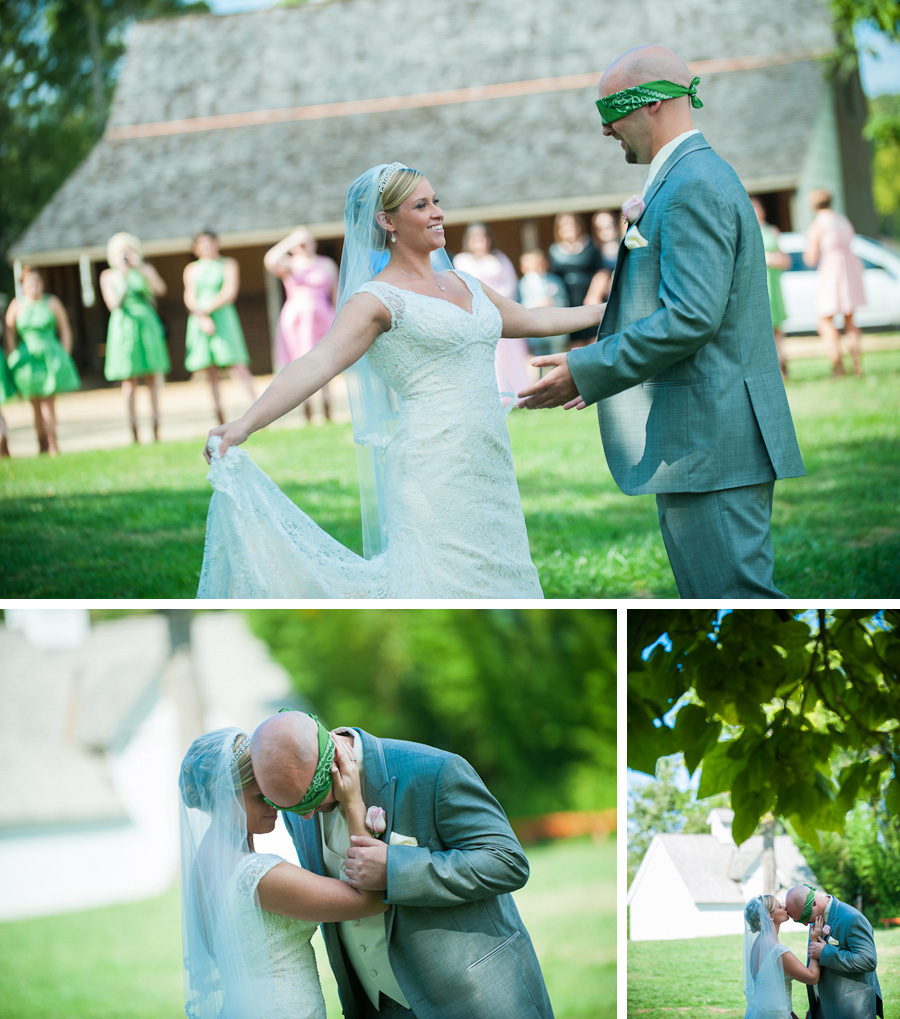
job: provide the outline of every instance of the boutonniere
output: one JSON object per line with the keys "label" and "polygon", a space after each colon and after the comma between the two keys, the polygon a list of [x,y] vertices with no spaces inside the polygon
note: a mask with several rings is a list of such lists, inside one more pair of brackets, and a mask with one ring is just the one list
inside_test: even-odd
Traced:
{"label": "boutonniere", "polygon": [[386,815],[382,807],[374,806],[368,809],[365,820],[365,827],[371,833],[372,837],[377,839],[381,837],[386,830]]}
{"label": "boutonniere", "polygon": [[626,224],[633,224],[637,222],[645,210],[645,204],[641,195],[633,195],[622,204],[622,210],[623,218]]}

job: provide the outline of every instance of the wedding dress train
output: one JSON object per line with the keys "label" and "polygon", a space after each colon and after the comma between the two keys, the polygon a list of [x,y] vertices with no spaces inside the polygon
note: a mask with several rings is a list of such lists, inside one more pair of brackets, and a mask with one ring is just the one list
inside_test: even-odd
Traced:
{"label": "wedding dress train", "polygon": [[395,429],[385,448],[384,470],[386,549],[368,560],[341,545],[294,505],[240,448],[230,447],[222,459],[211,439],[212,463],[208,477],[213,487],[198,598],[539,598],[543,596],[530,551],[513,465],[505,416],[497,390],[494,361],[502,324],[499,312],[472,276],[457,271],[472,296],[470,312],[444,299],[422,295],[373,280],[358,289],[379,299],[391,313],[392,327],[375,340],[366,355],[372,370],[397,393],[399,408]]}

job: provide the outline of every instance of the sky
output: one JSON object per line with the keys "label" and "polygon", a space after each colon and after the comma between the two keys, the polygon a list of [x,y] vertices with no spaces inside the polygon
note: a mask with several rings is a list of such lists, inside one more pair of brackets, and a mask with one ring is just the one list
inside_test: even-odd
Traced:
{"label": "sky", "polygon": [[[900,94],[900,44],[892,43],[873,29],[863,26],[857,30],[857,39],[861,49],[860,58],[862,84],[865,92],[871,96],[882,94]],[[224,14],[245,12],[274,6],[274,0],[207,0],[214,14]],[[869,53],[869,49],[875,50],[874,55]]]}

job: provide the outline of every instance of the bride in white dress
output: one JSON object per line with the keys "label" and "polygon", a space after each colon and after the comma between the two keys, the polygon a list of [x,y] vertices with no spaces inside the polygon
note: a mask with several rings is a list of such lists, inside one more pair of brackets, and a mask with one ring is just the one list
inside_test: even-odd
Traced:
{"label": "bride in white dress", "polygon": [[[746,1019],[791,1019],[791,981],[796,980],[808,985],[817,984],[819,976],[819,962],[812,958],[807,967],[785,946],[778,941],[780,925],[788,919],[787,911],[774,895],[763,895],[750,900],[745,907],[744,964],[744,991],[747,1002]],[[813,929],[811,938],[821,940],[824,920],[820,918]]]}
{"label": "bride in white dress", "polygon": [[[444,250],[443,213],[431,184],[417,171],[396,163],[371,167],[352,184],[347,197],[337,316],[329,332],[312,351],[286,366],[256,403],[239,419],[211,431],[206,451],[213,488],[198,598],[542,598],[542,591],[530,554],[501,399],[494,370],[495,348],[500,337],[559,335],[599,324],[605,306],[526,309],[452,268]],[[296,407],[342,371],[347,371],[359,462],[364,558],[334,540],[283,495],[237,446],[253,433]]]}
{"label": "bride in white dress", "polygon": [[[195,739],[183,761],[180,774],[182,861],[182,920],[186,1014],[191,1019],[322,1019],[326,1014],[311,938],[320,922],[360,919],[386,911],[382,892],[358,892],[345,882],[314,874],[275,855],[254,852],[253,837],[273,830],[277,816],[276,809],[263,799],[252,771],[249,735],[228,727]],[[361,797],[358,764],[332,740],[334,757],[326,762],[325,789],[331,788],[343,807],[352,834],[365,835],[365,807]]]}

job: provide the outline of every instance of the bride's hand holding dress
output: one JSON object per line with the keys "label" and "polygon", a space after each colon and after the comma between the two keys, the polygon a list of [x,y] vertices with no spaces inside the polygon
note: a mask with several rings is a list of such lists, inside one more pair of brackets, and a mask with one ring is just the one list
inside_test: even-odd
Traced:
{"label": "bride's hand holding dress", "polygon": [[[265,427],[301,404],[364,355],[380,333],[390,328],[390,313],[378,300],[367,294],[358,294],[346,301],[326,336],[306,354],[285,366],[254,404],[238,419],[210,430],[208,438],[220,436],[219,455],[223,457],[230,446],[242,444],[252,433]],[[211,461],[208,439],[204,451],[207,462]]]}

